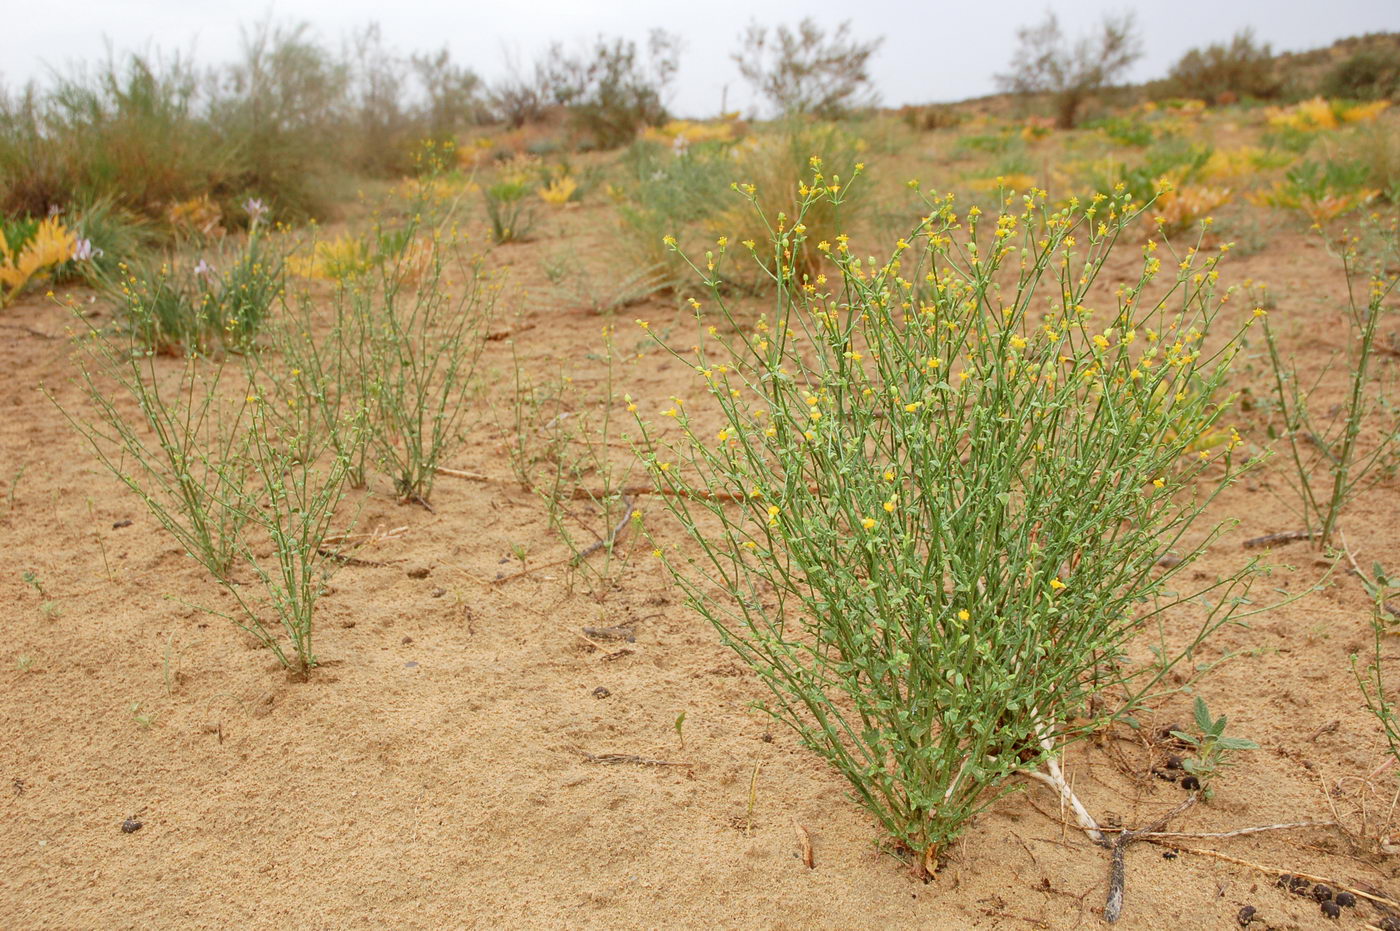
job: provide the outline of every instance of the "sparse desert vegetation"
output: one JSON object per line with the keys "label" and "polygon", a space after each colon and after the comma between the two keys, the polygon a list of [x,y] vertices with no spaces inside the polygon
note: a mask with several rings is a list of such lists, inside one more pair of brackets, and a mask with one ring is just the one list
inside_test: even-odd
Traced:
{"label": "sparse desert vegetation", "polygon": [[442,52],[401,54],[370,27],[336,49],[304,27],[250,27],[239,60],[211,70],[183,57],[125,53],[0,95],[0,358],[5,375],[0,520],[7,570],[0,761],[6,783],[0,925],[11,927],[221,926],[960,927],[1199,926],[1400,928],[1399,558],[1400,34],[1281,56],[1247,32],[1188,51],[1160,81],[1120,84],[1143,39],[1126,15],[1071,36],[1053,15],[1020,31],[994,98],[881,109],[868,66],[882,43],[853,23],[751,24],[733,56],[768,111],[683,119],[666,105],[685,45],[672,33],[561,44],[490,83]]}

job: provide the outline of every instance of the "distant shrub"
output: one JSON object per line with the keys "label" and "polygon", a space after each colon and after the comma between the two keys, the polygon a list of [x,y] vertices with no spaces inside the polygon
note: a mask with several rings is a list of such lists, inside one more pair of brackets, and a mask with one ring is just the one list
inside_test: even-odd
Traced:
{"label": "distant shrub", "polygon": [[1362,100],[1393,99],[1400,95],[1400,48],[1391,47],[1384,49],[1361,49],[1339,63],[1327,73],[1322,82],[1321,91],[1325,96]]}
{"label": "distant shrub", "polygon": [[732,57],[746,81],[781,114],[808,114],[824,119],[836,119],[856,108],[874,105],[876,97],[868,69],[869,61],[884,39],[861,41],[851,35],[850,20],[842,22],[830,35],[816,20],[809,17],[802,20],[794,30],[781,25],[773,29],[751,23],[742,37],[742,47]]}
{"label": "distant shrub", "polygon": [[1052,11],[1040,24],[1020,28],[1017,32],[1019,44],[1008,72],[996,77],[1003,90],[1019,94],[1045,94],[1052,98],[1057,126],[1063,129],[1074,128],[1081,105],[1090,95],[1114,82],[1141,56],[1141,43],[1132,14],[1105,17],[1096,33],[1071,41],[1064,34],[1055,15]]}
{"label": "distant shrub", "polygon": [[907,105],[899,109],[899,115],[910,128],[920,131],[930,131],[956,127],[962,124],[966,118],[964,114],[950,105],[929,105],[923,106]]}
{"label": "distant shrub", "polygon": [[199,73],[185,60],[132,54],[123,57],[111,56],[95,66],[58,77],[44,90],[31,86],[21,96],[0,96],[0,208],[8,213],[44,215],[53,207],[110,193],[125,206],[155,217],[168,204],[208,189],[211,167],[223,163],[216,140],[198,112]]}
{"label": "distant shrub", "polygon": [[181,57],[142,53],[112,54],[94,66],[73,70],[15,93],[0,88],[0,211],[42,216],[51,209],[104,200],[148,219],[165,218],[172,206],[207,197],[219,213],[221,226],[242,220],[236,206],[251,195],[267,200],[284,220],[323,214],[335,192],[329,183],[346,172],[395,175],[411,169],[414,146],[420,138],[449,135],[483,114],[478,80],[444,56],[408,59],[385,47],[375,27],[359,31],[338,51],[323,42],[304,25],[276,25],[265,20],[244,32],[240,59],[222,68],[198,68]]}
{"label": "distant shrub", "polygon": [[1276,97],[1282,89],[1282,83],[1276,75],[1271,48],[1268,43],[1258,44],[1251,29],[1245,29],[1235,34],[1229,43],[1214,43],[1202,48],[1194,48],[1184,54],[1170,70],[1167,80],[1159,85],[1161,92],[1158,98],[1176,96],[1220,102],[1247,97],[1265,99]]}
{"label": "distant shrub", "polygon": [[548,54],[545,72],[550,89],[556,101],[566,106],[572,125],[595,147],[609,149],[630,143],[642,128],[664,124],[668,118],[663,98],[678,69],[681,44],[678,36],[658,29],[651,31],[644,57],[635,42],[627,39],[598,37],[592,47],[576,55],[569,55],[556,43]]}

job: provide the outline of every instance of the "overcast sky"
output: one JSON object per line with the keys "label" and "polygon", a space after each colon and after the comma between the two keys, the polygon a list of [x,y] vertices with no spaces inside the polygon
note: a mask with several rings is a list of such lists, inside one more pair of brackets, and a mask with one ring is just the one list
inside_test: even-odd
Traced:
{"label": "overcast sky", "polygon": [[851,17],[856,36],[886,38],[872,68],[883,102],[890,105],[957,100],[993,92],[995,73],[1005,69],[1014,48],[1015,26],[1039,19],[1052,7],[1071,34],[1092,26],[1104,13],[1135,9],[1147,49],[1130,76],[1137,81],[1159,76],[1189,47],[1224,39],[1248,25],[1277,50],[1300,50],[1328,44],[1336,38],[1376,31],[1400,31],[1400,0],[1171,0],[1149,3],[1103,3],[1096,0],[911,0],[812,0],[649,2],[642,0],[320,0],[279,0],[262,7],[223,0],[65,0],[34,3],[17,1],[0,34],[0,80],[11,87],[77,62],[102,56],[106,38],[118,49],[147,48],[190,50],[205,64],[229,59],[237,53],[240,28],[265,11],[278,21],[307,21],[330,43],[371,21],[380,23],[387,43],[405,52],[449,48],[454,58],[490,80],[503,72],[506,53],[527,62],[553,39],[574,43],[601,33],[641,39],[658,26],[682,35],[686,46],[671,108],[682,115],[713,115],[726,95],[730,110],[748,105],[752,99],[729,57],[754,9],[762,23],[793,23],[808,15],[829,26]]}

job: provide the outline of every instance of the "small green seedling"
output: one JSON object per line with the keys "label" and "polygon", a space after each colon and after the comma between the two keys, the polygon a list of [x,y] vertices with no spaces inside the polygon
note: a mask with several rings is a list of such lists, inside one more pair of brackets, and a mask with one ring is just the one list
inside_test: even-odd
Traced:
{"label": "small green seedling", "polygon": [[154,722],[155,716],[153,712],[143,711],[141,702],[134,702],[129,706],[129,711],[133,720],[143,728],[150,728]]}
{"label": "small green seedling", "polygon": [[1204,700],[1197,696],[1194,707],[1195,724],[1201,735],[1197,736],[1180,731],[1172,731],[1171,735],[1187,744],[1195,750],[1195,756],[1184,761],[1182,765],[1188,775],[1187,780],[1194,776],[1203,798],[1208,801],[1214,796],[1212,782],[1221,770],[1232,764],[1231,755],[1238,751],[1259,749],[1259,745],[1250,739],[1223,736],[1228,719],[1223,715],[1216,719],[1212,717]]}
{"label": "small green seedling", "polygon": [[686,712],[682,711],[675,720],[673,727],[677,734],[680,741],[681,749],[685,747],[683,732],[683,727],[686,716]]}
{"label": "small green seedling", "polygon": [[21,578],[23,582],[37,591],[41,598],[47,598],[47,593],[37,575],[32,571],[27,570],[22,574]]}
{"label": "small green seedling", "polygon": [[32,667],[33,661],[33,657],[26,655],[20,655],[16,657],[16,667],[19,672],[27,672]]}

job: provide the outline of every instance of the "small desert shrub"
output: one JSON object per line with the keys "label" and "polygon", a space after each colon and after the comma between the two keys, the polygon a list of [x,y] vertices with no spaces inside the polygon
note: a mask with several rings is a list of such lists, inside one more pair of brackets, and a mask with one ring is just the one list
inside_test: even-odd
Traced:
{"label": "small desert shrub", "polygon": [[1362,166],[1366,176],[1366,185],[1379,191],[1393,205],[1400,205],[1400,134],[1393,125],[1376,125],[1357,128],[1347,137],[1339,141],[1332,159],[1336,161]]}
{"label": "small desert shrub", "polygon": [[955,128],[963,123],[966,118],[964,114],[950,105],[927,105],[923,106],[907,105],[900,108],[899,115],[911,129],[924,132]]}
{"label": "small desert shrub", "polygon": [[110,57],[93,67],[57,76],[46,89],[31,87],[19,99],[0,98],[0,209],[44,216],[52,207],[105,197],[148,216],[157,216],[166,205],[209,189],[209,173],[222,162],[216,140],[199,113],[200,72],[184,59],[134,54]]}
{"label": "small desert shrub", "polygon": [[[90,443],[99,460],[143,501],[157,521],[218,581],[237,606],[232,614],[223,614],[266,646],[285,667],[304,673],[317,664],[312,645],[314,607],[336,562],[327,556],[329,535],[346,477],[346,462],[328,455],[308,411],[290,398],[265,396],[244,366],[191,355],[175,373],[163,372],[155,354],[135,342],[91,329],[82,341],[79,383],[92,408],[86,413],[59,407],[74,428]],[[237,567],[250,571],[260,584],[252,587],[233,578]],[[359,430],[357,419],[338,425],[344,431]]]}
{"label": "small desert shrub", "polygon": [[1250,194],[1250,200],[1256,204],[1299,211],[1315,224],[1324,224],[1371,201],[1380,192],[1365,186],[1369,177],[1369,167],[1360,162],[1326,161],[1322,162],[1304,161],[1290,168],[1282,179],[1270,188]]}
{"label": "small desert shrub", "polygon": [[[777,261],[794,268],[801,274],[814,273],[820,262],[815,243],[844,235],[868,202],[852,185],[864,169],[855,140],[838,124],[799,120],[786,122],[777,132],[753,138],[735,161],[735,184],[760,205],[755,211],[731,194],[726,198],[733,206],[721,210],[705,223],[712,234],[736,244],[769,242],[776,230],[792,229],[802,203],[807,202],[801,213],[806,234],[802,241],[794,244],[792,254],[773,258],[762,245],[755,253],[767,275],[756,269],[731,269],[730,284],[766,288],[766,276],[777,272]],[[841,197],[810,198],[814,177],[830,193]]]}
{"label": "small desert shrub", "polygon": [[501,244],[526,241],[533,230],[536,219],[534,209],[527,199],[531,192],[530,180],[525,175],[510,175],[482,189],[494,242]]}
{"label": "small desert shrub", "polygon": [[697,400],[661,404],[675,431],[644,423],[651,476],[696,549],[657,551],[693,605],[771,690],[768,711],[835,767],[896,843],[926,872],[1015,774],[1035,770],[1069,741],[1140,707],[1205,638],[1234,614],[1251,569],[1193,586],[1190,569],[1214,536],[1195,529],[1206,503],[1240,471],[1234,434],[1216,453],[1187,451],[1222,415],[1215,396],[1238,345],[1214,290],[1217,258],[1148,255],[1140,275],[1103,301],[1088,292],[1120,237],[1137,216],[1126,194],[1054,210],[1040,191],[1004,198],[1000,216],[957,215],[948,197],[926,200],[927,218],[884,260],[861,260],[839,239],[812,244],[826,260],[818,276],[803,276],[786,261],[806,247],[809,208],[844,196],[815,176],[785,225],[768,218],[771,312],[757,319],[730,309],[719,283],[734,258],[724,248],[695,268],[710,292],[696,307],[697,333],[680,337],[676,359],[695,372]]}
{"label": "small desert shrub", "polygon": [[[321,432],[345,462],[351,484],[364,485],[368,463],[390,477],[402,500],[428,505],[438,465],[460,445],[470,401],[478,387],[474,372],[482,349],[482,330],[491,317],[499,285],[483,268],[481,256],[469,253],[464,237],[449,228],[426,228],[413,223],[401,231],[377,231],[375,256],[362,271],[338,280],[333,295],[331,329],[325,336],[314,335],[315,311],[305,300],[289,312],[276,340],[288,364],[288,372],[269,376],[291,380],[279,393],[295,397],[314,411]],[[357,410],[364,410],[364,434],[337,434],[337,425]]]}
{"label": "small desert shrub", "polygon": [[[1386,318],[1396,312],[1390,297],[1400,285],[1400,235],[1393,219],[1388,226],[1378,224],[1370,231],[1378,242],[1378,256],[1369,270],[1356,245],[1361,239],[1344,239],[1340,260],[1347,277],[1345,350],[1329,359],[1314,381],[1303,382],[1295,359],[1284,360],[1269,322],[1263,328],[1273,377],[1274,399],[1279,421],[1270,425],[1270,434],[1279,438],[1289,454],[1289,468],[1284,474],[1298,495],[1297,510],[1307,530],[1316,533],[1319,547],[1330,544],[1338,530],[1341,514],[1348,504],[1380,481],[1394,475],[1400,466],[1400,407],[1396,407],[1394,369],[1382,356],[1381,338]],[[1310,403],[1320,384],[1336,368],[1347,375],[1346,401],[1325,412]]]}
{"label": "small desert shrub", "polygon": [[1083,128],[1100,130],[1109,139],[1118,145],[1140,147],[1150,146],[1157,134],[1152,126],[1132,117],[1127,117],[1110,117],[1085,123]]}
{"label": "small desert shrub", "polygon": [[662,239],[670,234],[691,243],[693,232],[720,208],[737,171],[726,140],[699,142],[680,147],[642,139],[628,151],[623,161],[625,179],[619,192],[618,207],[625,258],[635,268],[660,269],[663,286],[675,287],[690,279],[687,268],[664,244]]}

